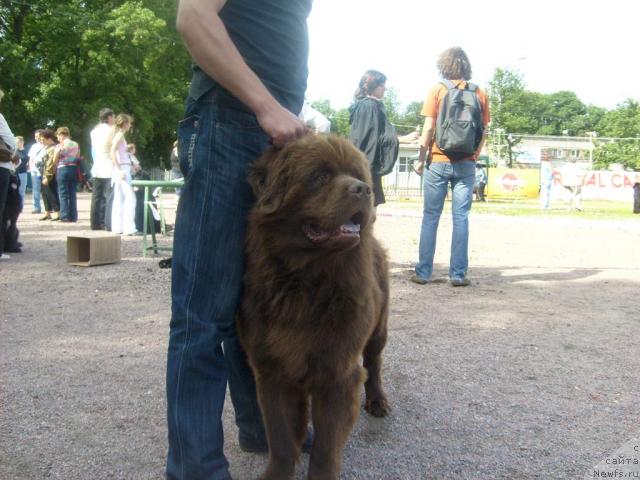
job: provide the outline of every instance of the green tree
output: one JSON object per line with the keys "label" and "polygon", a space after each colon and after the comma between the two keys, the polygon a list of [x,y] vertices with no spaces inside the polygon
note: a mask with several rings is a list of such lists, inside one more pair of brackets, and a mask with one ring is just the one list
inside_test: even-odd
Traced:
{"label": "green tree", "polygon": [[618,137],[627,138],[640,136],[640,103],[636,100],[632,99],[628,99],[618,105],[616,109],[606,112],[601,118],[597,126],[598,136],[609,137]]}
{"label": "green tree", "polygon": [[628,99],[618,105],[616,109],[606,112],[599,121],[597,131],[601,137],[612,137],[621,139],[613,142],[600,142],[594,153],[595,168],[606,168],[613,163],[617,163],[634,170],[640,170],[640,103],[632,99]]}
{"label": "green tree", "polygon": [[411,132],[417,127],[423,128],[422,127],[424,123],[424,118],[421,114],[423,103],[422,101],[413,101],[407,105],[403,113],[398,120],[399,125],[397,129],[399,134],[406,134]]}
{"label": "green tree", "polygon": [[331,123],[331,132],[344,137],[348,137],[349,133],[349,113],[347,109],[342,109],[338,112],[332,108],[329,100],[324,99],[311,102],[311,106],[327,117]]}
{"label": "green tree", "polygon": [[182,110],[182,102],[187,93],[190,59],[175,30],[175,3],[171,0],[41,0],[32,3],[5,1],[0,9],[0,66],[2,87],[7,91],[8,103],[2,107],[14,130],[26,136],[37,127],[67,125],[85,153],[89,152],[89,132],[97,122],[97,111],[107,105],[117,112],[131,113],[135,119],[135,128],[129,139],[137,144],[144,165],[158,165],[167,159]]}

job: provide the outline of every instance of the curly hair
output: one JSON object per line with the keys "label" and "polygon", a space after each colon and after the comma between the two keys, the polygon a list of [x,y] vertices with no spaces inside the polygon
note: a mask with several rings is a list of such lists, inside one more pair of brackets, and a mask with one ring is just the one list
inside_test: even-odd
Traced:
{"label": "curly hair", "polygon": [[359,82],[358,89],[355,91],[354,96],[357,101],[369,95],[379,86],[385,84],[387,79],[384,74],[378,71],[374,70],[369,70],[364,73]]}
{"label": "curly hair", "polygon": [[472,75],[472,70],[470,62],[465,52],[459,47],[452,47],[441,53],[436,64],[442,78],[448,80],[460,80],[458,79],[470,80]]}

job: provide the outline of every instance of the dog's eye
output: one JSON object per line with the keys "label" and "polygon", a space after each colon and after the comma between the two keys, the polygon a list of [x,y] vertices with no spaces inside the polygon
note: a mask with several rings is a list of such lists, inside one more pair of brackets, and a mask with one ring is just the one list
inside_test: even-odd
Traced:
{"label": "dog's eye", "polygon": [[330,179],[330,175],[329,173],[325,171],[326,172],[320,172],[317,176],[316,181],[320,184],[322,185],[327,183]]}
{"label": "dog's eye", "polygon": [[308,177],[305,183],[309,191],[316,191],[329,182],[331,178],[331,173],[325,170],[321,170],[323,171],[318,171]]}
{"label": "dog's eye", "polygon": [[323,185],[330,181],[331,176],[330,172],[326,170],[322,170],[317,172],[312,176],[313,183],[317,185]]}

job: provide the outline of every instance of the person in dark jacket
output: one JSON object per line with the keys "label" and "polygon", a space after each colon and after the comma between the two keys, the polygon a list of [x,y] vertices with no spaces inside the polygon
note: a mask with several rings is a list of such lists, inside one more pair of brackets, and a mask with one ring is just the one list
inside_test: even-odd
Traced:
{"label": "person in dark jacket", "polygon": [[350,117],[350,141],[365,154],[369,163],[372,175],[375,206],[385,203],[385,198],[381,178],[392,170],[396,160],[400,143],[409,143],[417,141],[419,133],[413,132],[404,136],[398,136],[394,127],[388,120],[384,105],[382,101],[386,88],[386,76],[377,70],[368,70],[363,75],[354,96],[354,103],[349,107]]}
{"label": "person in dark jacket", "polygon": [[635,181],[633,188],[634,190],[634,202],[633,213],[636,214],[640,213],[640,175],[637,175]]}
{"label": "person in dark jacket", "polygon": [[2,218],[2,226],[4,241],[3,251],[0,251],[0,253],[21,253],[22,244],[19,240],[19,231],[17,227],[17,221],[23,207],[23,201],[19,192],[21,179],[17,174],[10,175],[9,189],[7,195],[4,212]]}
{"label": "person in dark jacket", "polygon": [[28,172],[29,160],[28,154],[25,150],[24,145],[24,138],[21,136],[16,136],[16,153],[20,160],[20,164],[16,168],[16,174],[18,175],[20,183],[19,188],[19,192],[21,199],[21,204],[24,205],[24,201],[26,192]]}

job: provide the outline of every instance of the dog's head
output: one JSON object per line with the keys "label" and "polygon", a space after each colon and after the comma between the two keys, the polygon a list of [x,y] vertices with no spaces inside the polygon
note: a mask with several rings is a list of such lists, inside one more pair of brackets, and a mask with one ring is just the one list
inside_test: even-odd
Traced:
{"label": "dog's head", "polygon": [[289,249],[344,250],[358,246],[363,235],[370,235],[375,213],[369,168],[364,155],[346,140],[335,136],[309,136],[286,145],[283,149],[272,148],[256,161],[249,176],[249,181],[257,198],[251,220],[264,226],[270,237],[277,237],[279,246]]}

